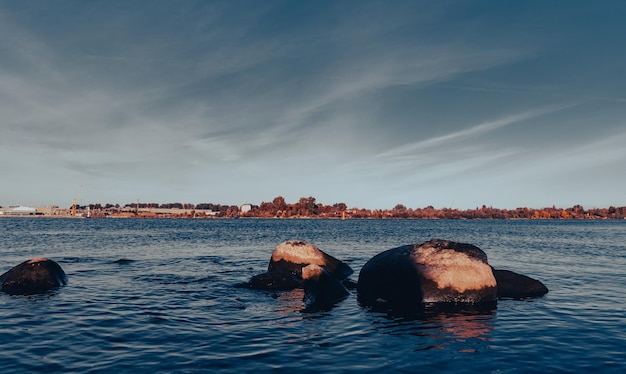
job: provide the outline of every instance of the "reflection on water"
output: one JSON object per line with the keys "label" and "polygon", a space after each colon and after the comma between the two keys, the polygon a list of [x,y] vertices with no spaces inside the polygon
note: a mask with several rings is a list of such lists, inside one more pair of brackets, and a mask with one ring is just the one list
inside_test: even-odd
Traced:
{"label": "reflection on water", "polygon": [[282,315],[291,315],[300,311],[305,307],[303,299],[304,297],[304,289],[292,289],[294,290],[287,291],[273,292],[271,296],[277,300],[276,307],[276,312]]}
{"label": "reflection on water", "polygon": [[[490,341],[489,335],[493,329],[494,323],[493,316],[479,315],[467,315],[460,314],[456,315],[442,315],[437,318],[433,318],[429,319],[429,323],[432,327],[437,326],[437,329],[432,329],[430,338],[454,340],[454,342],[465,343],[471,339],[477,339],[483,341]],[[475,348],[465,346],[459,349],[460,352],[476,352]],[[444,348],[450,342],[440,344],[432,348]],[[436,336],[432,331],[437,331]]]}
{"label": "reflection on water", "polygon": [[[421,310],[407,310],[369,311],[379,319],[375,320],[375,330],[385,334],[397,336],[417,336],[428,339],[418,340],[419,344],[415,350],[443,349],[454,343],[466,343],[470,340],[489,341],[495,322],[495,309],[489,308],[471,308],[452,310],[443,310],[439,308],[429,308]],[[463,345],[458,352],[475,352],[476,349]]]}

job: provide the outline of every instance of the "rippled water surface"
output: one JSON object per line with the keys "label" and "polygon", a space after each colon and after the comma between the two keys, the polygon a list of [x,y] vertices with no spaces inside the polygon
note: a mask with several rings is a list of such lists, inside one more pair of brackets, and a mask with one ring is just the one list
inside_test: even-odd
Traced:
{"label": "rippled water surface", "polygon": [[[44,256],[59,262],[69,276],[69,285],[44,295],[16,296],[0,294],[0,367],[3,372],[310,372],[589,372],[622,372],[626,366],[626,244],[626,221],[607,221],[285,220],[8,219],[0,219],[0,274],[27,259]],[[434,237],[471,243],[485,250],[493,267],[513,270],[540,279],[551,291],[544,297],[526,301],[500,300],[495,311],[447,313],[419,317],[375,312],[359,306],[355,292],[328,311],[303,311],[302,291],[266,292],[233,287],[266,269],[273,247],[289,239],[304,239],[351,265],[355,282],[364,263],[378,252],[401,245],[426,241]]]}

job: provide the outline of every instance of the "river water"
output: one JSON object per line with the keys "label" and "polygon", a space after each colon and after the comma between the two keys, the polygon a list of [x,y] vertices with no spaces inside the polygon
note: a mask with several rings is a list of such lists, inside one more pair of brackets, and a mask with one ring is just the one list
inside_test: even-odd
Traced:
{"label": "river water", "polygon": [[[535,372],[622,372],[626,367],[626,221],[319,220],[237,219],[198,220],[1,218],[0,223],[0,274],[27,259],[45,256],[58,262],[68,275],[69,285],[43,295],[29,296],[0,295],[0,367],[3,373],[18,372],[100,373],[150,372],[184,373],[207,372],[317,372],[485,372],[508,373]],[[512,270],[539,279],[551,290],[545,297],[523,301],[501,300],[492,312],[450,312],[419,317],[372,311],[359,305],[355,292],[328,311],[304,311],[302,291],[270,292],[238,288],[234,285],[266,270],[273,247],[289,239],[303,239],[349,264],[355,271],[353,281],[366,261],[385,249],[438,238],[474,244],[486,252],[493,267]]]}

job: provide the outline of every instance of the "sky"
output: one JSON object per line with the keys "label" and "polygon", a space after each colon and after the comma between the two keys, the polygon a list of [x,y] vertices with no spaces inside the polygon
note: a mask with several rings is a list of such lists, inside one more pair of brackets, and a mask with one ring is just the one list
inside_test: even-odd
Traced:
{"label": "sky", "polygon": [[351,207],[387,210],[396,206],[471,209],[484,205],[508,209],[519,207],[593,207],[626,206],[626,25],[625,1],[238,1],[114,1],[0,1],[0,206],[71,205],[74,198],[81,204],[150,202],[177,203],[259,204],[282,195],[289,204],[309,196],[326,205],[342,202]]}

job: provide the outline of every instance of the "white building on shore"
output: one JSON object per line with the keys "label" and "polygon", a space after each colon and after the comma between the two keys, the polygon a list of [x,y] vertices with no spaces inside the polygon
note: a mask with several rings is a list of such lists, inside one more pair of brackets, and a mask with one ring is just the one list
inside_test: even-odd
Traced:
{"label": "white building on shore", "polygon": [[37,215],[39,214],[36,208],[29,207],[23,206],[16,206],[18,207],[1,208],[0,211],[0,215],[9,216],[26,216]]}

